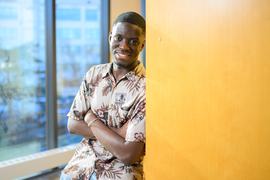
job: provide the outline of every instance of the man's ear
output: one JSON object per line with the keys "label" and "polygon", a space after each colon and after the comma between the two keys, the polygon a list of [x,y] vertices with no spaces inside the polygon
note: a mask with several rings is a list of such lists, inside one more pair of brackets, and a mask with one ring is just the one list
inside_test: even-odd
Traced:
{"label": "man's ear", "polygon": [[143,50],[145,46],[146,40],[144,40],[141,47],[141,52]]}
{"label": "man's ear", "polygon": [[111,33],[110,31],[108,39],[109,43],[111,42],[112,35],[112,31]]}

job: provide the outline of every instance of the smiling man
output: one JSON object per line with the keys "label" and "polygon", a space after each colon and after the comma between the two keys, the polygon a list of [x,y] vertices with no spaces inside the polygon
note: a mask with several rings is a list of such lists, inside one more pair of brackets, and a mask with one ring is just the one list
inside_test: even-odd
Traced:
{"label": "smiling man", "polygon": [[143,169],[142,164],[145,147],[145,97],[146,79],[145,70],[142,64],[138,59],[139,54],[143,50],[145,43],[145,19],[135,12],[127,12],[118,16],[113,25],[112,31],[109,36],[110,52],[113,59],[111,63],[95,66],[86,73],[79,90],[75,98],[69,113],[68,128],[70,133],[80,135],[83,139],[71,160],[62,172],[61,180],[70,179],[74,180],[81,179],[87,179],[109,180],[120,179],[124,180],[143,179]]}

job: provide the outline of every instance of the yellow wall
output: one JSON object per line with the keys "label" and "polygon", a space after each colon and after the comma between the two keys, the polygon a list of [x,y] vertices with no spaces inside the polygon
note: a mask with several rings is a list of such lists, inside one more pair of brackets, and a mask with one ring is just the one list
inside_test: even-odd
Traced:
{"label": "yellow wall", "polygon": [[112,25],[114,21],[117,17],[119,15],[124,12],[129,11],[133,11],[138,13],[141,14],[141,0],[110,0],[110,28],[112,28]]}
{"label": "yellow wall", "polygon": [[147,33],[147,51],[146,55],[147,69],[147,119],[146,130],[147,136],[145,166],[146,180],[176,180],[180,179],[209,180],[262,180],[270,179],[270,0],[247,0],[243,1],[233,0],[146,0]]}

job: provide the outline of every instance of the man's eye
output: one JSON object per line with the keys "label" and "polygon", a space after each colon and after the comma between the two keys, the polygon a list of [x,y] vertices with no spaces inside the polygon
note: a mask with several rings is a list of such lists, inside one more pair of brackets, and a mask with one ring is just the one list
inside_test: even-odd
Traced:
{"label": "man's eye", "polygon": [[115,37],[115,40],[120,41],[123,39],[120,37]]}
{"label": "man's eye", "polygon": [[130,44],[137,44],[139,42],[136,40],[130,40]]}

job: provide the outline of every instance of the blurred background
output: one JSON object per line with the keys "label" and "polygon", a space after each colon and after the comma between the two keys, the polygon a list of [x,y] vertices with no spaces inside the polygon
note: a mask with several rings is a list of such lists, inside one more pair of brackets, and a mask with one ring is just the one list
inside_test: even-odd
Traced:
{"label": "blurred background", "polygon": [[[1,0],[0,3],[0,161],[18,157],[45,150],[47,149],[46,144],[46,63],[45,4],[44,0]],[[101,63],[100,49],[101,27],[101,0],[92,1],[80,0],[75,1],[71,0],[56,0],[55,16],[56,16],[56,43],[57,95],[57,111],[58,147],[79,142],[81,137],[69,134],[66,127],[67,123],[67,114],[80,85],[82,79],[87,70],[94,65]]]}

